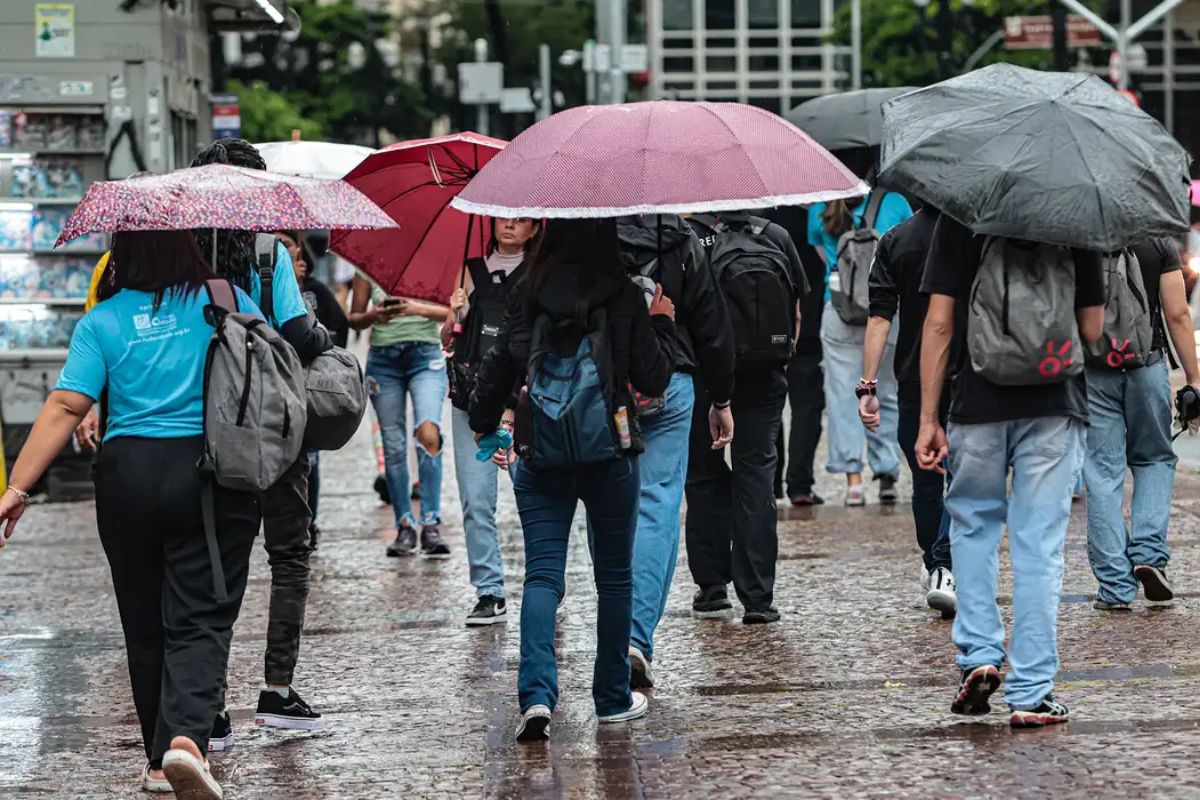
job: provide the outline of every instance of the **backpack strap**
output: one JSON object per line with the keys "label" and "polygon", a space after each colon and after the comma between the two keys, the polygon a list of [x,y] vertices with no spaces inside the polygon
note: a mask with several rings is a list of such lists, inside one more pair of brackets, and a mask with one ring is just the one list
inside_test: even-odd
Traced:
{"label": "backpack strap", "polygon": [[260,308],[266,320],[273,323],[275,319],[273,296],[273,277],[276,265],[277,255],[277,239],[273,234],[265,233],[258,233],[255,240],[256,267],[260,280]]}
{"label": "backpack strap", "polygon": [[874,229],[878,216],[886,191],[876,189],[869,194],[868,201],[864,214],[861,227],[867,229]]}
{"label": "backpack strap", "polygon": [[225,279],[210,279],[205,282],[205,286],[211,304],[228,312],[235,313],[239,311],[239,306],[236,293],[231,282]]}
{"label": "backpack strap", "polygon": [[217,536],[216,528],[215,495],[215,478],[211,473],[205,474],[202,468],[201,487],[201,510],[207,548],[212,572],[214,592],[219,602],[226,602],[228,598],[227,588]]}
{"label": "backpack strap", "polygon": [[491,282],[491,274],[484,259],[472,258],[465,263],[465,267],[472,280],[474,287],[485,286]]}

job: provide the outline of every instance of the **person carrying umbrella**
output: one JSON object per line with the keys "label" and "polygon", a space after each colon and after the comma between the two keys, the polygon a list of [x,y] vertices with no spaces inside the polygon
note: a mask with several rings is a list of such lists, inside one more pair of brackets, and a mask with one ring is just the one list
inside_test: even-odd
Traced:
{"label": "person carrying umbrella", "polygon": [[[1052,694],[1058,666],[1057,627],[1065,534],[1089,416],[1089,392],[1083,369],[1083,343],[1097,341],[1105,326],[1105,283],[1099,251],[1116,251],[1145,237],[1187,229],[1187,154],[1163,128],[1094,76],[1036,72],[1001,63],[889,101],[884,107],[883,169],[880,178],[942,208],[926,263],[921,290],[930,296],[921,349],[921,423],[916,446],[920,467],[936,471],[948,456],[952,478],[946,500],[959,599],[953,634],[963,681],[950,709],[959,714],[987,713],[1005,661],[1011,665],[1004,689],[1014,729],[1067,722],[1070,711]],[[999,543],[1007,525],[1014,578],[1012,637],[1008,650],[996,595]],[[948,365],[952,380],[948,431],[939,423],[938,410]]]}

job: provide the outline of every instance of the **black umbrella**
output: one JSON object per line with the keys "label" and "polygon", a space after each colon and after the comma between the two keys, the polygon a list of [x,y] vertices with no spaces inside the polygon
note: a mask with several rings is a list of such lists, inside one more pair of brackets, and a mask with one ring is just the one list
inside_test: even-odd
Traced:
{"label": "black umbrella", "polygon": [[1116,250],[1152,236],[1177,234],[1189,228],[1189,154],[1159,123],[1094,75],[1040,72],[1005,64],[996,64],[889,101],[883,106],[884,128],[880,182],[913,194],[945,211],[975,232],[1106,251]]}
{"label": "black umbrella", "polygon": [[902,94],[913,91],[912,87],[895,88],[873,88],[823,96],[804,102],[786,115],[786,119],[809,135],[829,151],[865,147],[878,147],[882,141],[882,123],[881,106],[884,102]]}

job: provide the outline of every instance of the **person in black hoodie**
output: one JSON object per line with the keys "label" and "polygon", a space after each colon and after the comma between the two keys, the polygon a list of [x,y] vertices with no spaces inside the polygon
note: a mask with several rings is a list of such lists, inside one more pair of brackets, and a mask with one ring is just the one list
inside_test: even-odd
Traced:
{"label": "person in black hoodie", "polygon": [[687,471],[687,452],[695,399],[693,376],[697,376],[714,404],[705,409],[714,440],[722,447],[733,437],[733,419],[728,402],[733,395],[734,343],[728,311],[713,278],[700,241],[687,223],[675,215],[628,216],[617,221],[625,271],[650,301],[660,283],[664,294],[677,303],[674,375],[665,395],[639,401],[639,420],[647,448],[639,464],[641,483],[637,531],[634,543],[633,621],[630,640],[631,686],[635,689],[652,687],[653,635],[664,611],[677,560],[680,534],[680,514]]}
{"label": "person in black hoodie", "polygon": [[[642,716],[649,705],[644,695],[630,690],[628,653],[632,600],[632,552],[638,504],[640,442],[633,417],[624,430],[606,410],[604,420],[585,420],[596,428],[608,427],[623,454],[599,462],[539,467],[537,451],[513,466],[514,488],[524,534],[526,573],[521,613],[521,656],[518,683],[522,719],[516,733],[519,741],[546,739],[558,692],[555,650],[556,607],[564,592],[566,557],[573,515],[580,500],[585,504],[593,533],[594,569],[598,597],[597,646],[593,683],[594,705],[600,722],[621,722]],[[648,311],[641,291],[622,272],[615,220],[552,220],[547,224],[542,245],[512,295],[513,300],[500,337],[481,364],[469,408],[470,426],[478,439],[497,434],[503,412],[530,371],[530,351],[541,344],[536,333],[550,324],[560,331],[576,333],[576,344],[603,316],[602,345],[596,353],[597,364],[608,364],[604,379],[613,391],[612,409],[635,408],[631,389],[654,397],[667,391],[673,366],[675,333],[673,304],[658,289]],[[523,403],[517,413],[517,440],[539,440],[536,430],[524,430]],[[512,456],[497,454],[506,465]]]}

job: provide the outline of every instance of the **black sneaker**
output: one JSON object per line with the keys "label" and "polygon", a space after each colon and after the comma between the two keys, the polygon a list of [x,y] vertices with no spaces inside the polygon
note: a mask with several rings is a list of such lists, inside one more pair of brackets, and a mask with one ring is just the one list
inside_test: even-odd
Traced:
{"label": "black sneaker", "polygon": [[793,506],[800,507],[807,507],[819,505],[823,505],[826,501],[814,492],[811,491],[806,493],[794,494],[790,496],[790,501]]}
{"label": "black sneaker", "polygon": [[466,619],[466,626],[484,626],[505,623],[507,616],[506,599],[492,596],[481,596],[478,601]]}
{"label": "black sneaker", "polygon": [[1142,585],[1144,595],[1147,601],[1156,602],[1167,602],[1174,599],[1173,586],[1163,568],[1143,564],[1134,566],[1133,570],[1134,576]]}
{"label": "black sneaker", "polygon": [[779,621],[781,617],[778,611],[773,607],[768,607],[764,609],[750,610],[746,610],[743,616],[743,624],[748,625],[767,624]]}
{"label": "black sneaker", "polygon": [[952,714],[977,715],[991,713],[989,698],[1000,686],[1000,673],[996,666],[988,664],[964,671],[959,691],[951,707]]}
{"label": "black sneaker", "polygon": [[431,559],[450,559],[450,549],[442,539],[439,527],[436,523],[432,525],[424,525],[421,530],[421,549],[424,556]]}
{"label": "black sneaker", "polygon": [[1065,705],[1055,700],[1051,694],[1047,694],[1038,706],[1032,709],[1024,710],[1011,709],[1010,726],[1015,729],[1022,728],[1038,728],[1050,725],[1065,723],[1069,720],[1069,710]]}
{"label": "black sneaker", "polygon": [[413,555],[416,549],[417,543],[417,532],[412,526],[406,525],[402,525],[398,530],[396,538],[388,547],[386,551],[388,557],[404,557]]}
{"label": "black sneaker", "polygon": [[384,475],[378,475],[373,483],[373,487],[379,497],[381,502],[385,505],[391,505],[390,490]]}
{"label": "black sneaker", "polygon": [[323,721],[321,715],[313,710],[298,694],[294,689],[289,689],[286,698],[273,690],[261,690],[255,717],[256,724],[271,727],[300,730],[317,731],[323,729]]}
{"label": "black sneaker", "polygon": [[230,716],[227,711],[222,711],[215,718],[207,746],[208,752],[222,752],[232,747],[234,743],[234,738]]}
{"label": "black sneaker", "polygon": [[884,505],[895,505],[899,500],[899,493],[896,487],[896,478],[888,475],[883,475],[879,477],[879,502]]}
{"label": "black sneaker", "polygon": [[692,608],[694,615],[703,618],[724,616],[726,612],[731,611],[733,607],[728,598],[727,591],[724,586],[715,586],[711,587],[704,587],[697,590],[692,603]]}
{"label": "black sneaker", "polygon": [[315,552],[318,549],[320,540],[321,533],[320,529],[315,522],[310,525],[309,530],[310,549]]}

